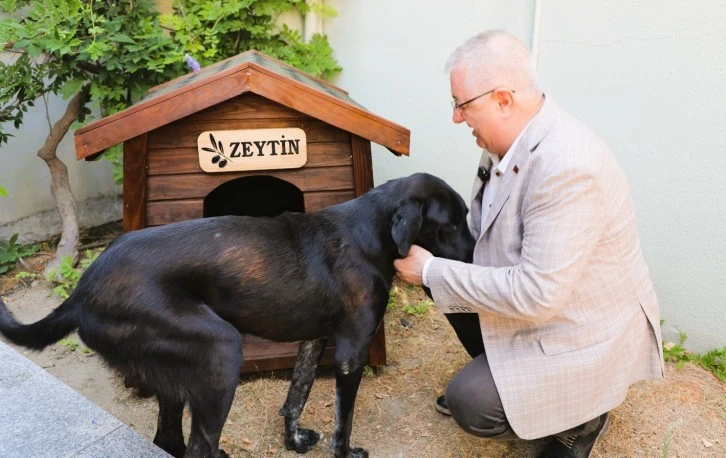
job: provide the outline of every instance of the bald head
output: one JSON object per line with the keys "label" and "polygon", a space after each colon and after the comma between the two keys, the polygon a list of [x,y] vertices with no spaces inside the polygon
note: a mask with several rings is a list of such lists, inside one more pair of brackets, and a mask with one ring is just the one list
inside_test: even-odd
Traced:
{"label": "bald head", "polygon": [[533,60],[529,51],[525,44],[517,38],[507,32],[498,30],[493,30],[481,33],[469,39],[455,50],[448,59],[445,69],[446,73],[450,73],[455,69],[465,69],[467,83],[477,87],[486,88],[493,88],[504,85],[521,93],[540,93]]}

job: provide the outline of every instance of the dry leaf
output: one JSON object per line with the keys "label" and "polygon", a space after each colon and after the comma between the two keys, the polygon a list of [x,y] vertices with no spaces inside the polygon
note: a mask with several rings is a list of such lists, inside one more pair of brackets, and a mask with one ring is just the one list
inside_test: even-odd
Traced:
{"label": "dry leaf", "polygon": [[713,443],[704,438],[702,438],[702,441],[705,447],[708,448],[713,446]]}

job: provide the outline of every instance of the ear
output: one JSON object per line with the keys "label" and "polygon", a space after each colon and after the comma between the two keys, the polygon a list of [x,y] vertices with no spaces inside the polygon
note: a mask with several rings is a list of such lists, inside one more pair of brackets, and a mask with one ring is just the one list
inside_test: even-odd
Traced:
{"label": "ear", "polygon": [[391,235],[398,248],[398,251],[401,257],[405,257],[408,253],[410,248],[420,231],[422,223],[422,202],[411,200],[407,200],[401,204],[394,214],[392,221]]}
{"label": "ear", "polygon": [[497,106],[500,113],[506,117],[511,117],[514,103],[514,99],[513,92],[505,89],[498,89],[493,93],[491,97],[497,102]]}

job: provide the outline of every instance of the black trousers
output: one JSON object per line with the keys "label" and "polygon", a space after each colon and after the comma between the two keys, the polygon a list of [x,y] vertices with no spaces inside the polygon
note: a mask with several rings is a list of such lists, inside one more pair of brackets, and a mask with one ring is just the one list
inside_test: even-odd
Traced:
{"label": "black trousers", "polygon": [[[474,313],[445,314],[462,344],[472,359],[450,382],[447,388],[445,397],[453,418],[462,429],[471,434],[481,437],[506,440],[518,438],[508,423],[504,409],[490,370],[482,338],[478,315]],[[592,429],[593,424],[599,422],[599,416],[590,421],[560,434],[565,435],[576,435],[585,433]]]}

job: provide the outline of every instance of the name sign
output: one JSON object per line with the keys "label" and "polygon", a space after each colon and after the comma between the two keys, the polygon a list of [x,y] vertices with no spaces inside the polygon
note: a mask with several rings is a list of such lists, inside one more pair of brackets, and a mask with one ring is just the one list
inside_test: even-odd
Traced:
{"label": "name sign", "polygon": [[200,167],[206,172],[221,172],[297,168],[304,166],[307,161],[306,133],[301,128],[277,128],[275,129],[260,129],[213,131],[205,131],[200,134],[197,141]]}

